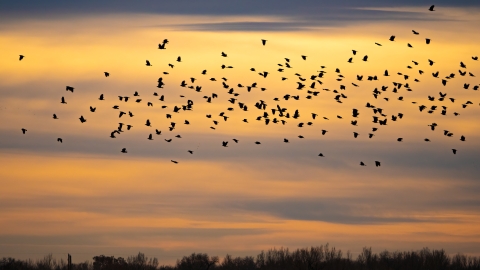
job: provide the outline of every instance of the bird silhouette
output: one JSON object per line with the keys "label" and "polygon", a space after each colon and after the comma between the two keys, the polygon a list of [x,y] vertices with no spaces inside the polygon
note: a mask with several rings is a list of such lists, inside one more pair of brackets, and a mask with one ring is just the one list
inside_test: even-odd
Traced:
{"label": "bird silhouette", "polygon": [[19,55],[19,61],[21,61],[24,57],[24,55]]}
{"label": "bird silhouette", "polygon": [[109,77],[110,73],[109,75],[109,72],[104,72],[105,77]]}
{"label": "bird silhouette", "polygon": [[86,119],[82,116],[79,118],[81,122],[82,123],[86,122]]}
{"label": "bird silhouette", "polygon": [[55,114],[53,114],[53,119],[58,119],[57,115]]}
{"label": "bird silhouette", "polygon": [[431,5],[433,6],[430,6],[429,11],[434,11],[434,9],[435,5]]}
{"label": "bird silhouette", "polygon": [[151,65],[149,60],[146,60],[146,66],[153,66]]}
{"label": "bird silhouette", "polygon": [[123,153],[127,153],[127,152],[126,148],[122,148],[121,152]]}
{"label": "bird silhouette", "polygon": [[57,142],[63,143],[63,142],[62,138],[57,138]]}
{"label": "bird silhouette", "polygon": [[27,130],[24,128],[21,129],[23,134],[25,134]]}
{"label": "bird silhouette", "polygon": [[381,162],[379,161],[375,161],[375,163],[376,167],[377,167],[381,166]]}
{"label": "bird silhouette", "polygon": [[267,40],[262,39],[261,42],[262,40],[262,45],[265,46],[267,41]]}

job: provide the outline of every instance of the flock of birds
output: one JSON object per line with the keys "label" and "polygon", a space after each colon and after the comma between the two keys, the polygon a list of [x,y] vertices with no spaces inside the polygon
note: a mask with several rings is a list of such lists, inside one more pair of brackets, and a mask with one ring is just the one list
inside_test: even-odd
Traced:
{"label": "flock of birds", "polygon": [[[265,121],[265,125],[274,124],[286,124],[289,118],[297,119],[301,117],[299,109],[291,111],[287,108],[280,105],[281,98],[273,98],[277,104],[269,112],[267,103],[261,99],[252,106],[262,112],[255,120]],[[298,80],[296,90],[303,90],[308,87],[306,99],[317,97],[320,92],[316,90],[316,86],[323,84],[322,79],[326,75],[325,66],[321,66],[321,70],[305,78],[296,73]],[[381,126],[386,126],[388,121],[396,121],[403,118],[403,113],[387,116],[383,109],[368,102],[365,106],[373,111],[373,123],[377,124],[368,135],[370,139]],[[222,78],[222,88],[226,89],[228,94],[233,96],[228,100],[232,105],[237,104],[241,111],[247,111],[250,106],[239,100],[240,93],[236,92],[235,88],[227,84],[227,78]],[[420,112],[426,111],[431,114],[440,109],[440,115],[447,115],[447,106],[429,106],[412,102],[417,105]],[[187,103],[179,106],[175,105],[172,111],[166,114],[166,118],[171,119],[173,113],[179,113],[183,111],[192,111],[194,103],[190,98]],[[180,87],[186,87],[201,93],[202,86],[194,84],[196,79],[192,77],[188,80],[184,80],[180,83]],[[110,138],[115,138],[125,130],[130,130],[133,126],[119,122],[118,128],[110,132]],[[398,93],[402,88],[407,91],[413,91],[408,83],[393,82],[393,92]],[[458,72],[460,76],[476,76],[467,70],[467,64],[460,62]],[[342,82],[345,78],[341,73],[339,68],[335,68],[336,79],[340,84],[340,90],[345,90],[346,86]],[[372,92],[373,99],[378,99],[390,86],[384,85],[381,89],[375,88]],[[131,111],[122,111],[119,105],[114,105],[113,109],[118,111],[118,118],[125,116],[135,117]],[[352,118],[350,125],[357,126],[359,114],[359,109],[352,108]],[[283,72],[291,67],[289,58],[285,58],[285,62],[278,65],[278,72]],[[347,96],[337,90],[333,90],[335,102],[341,103]],[[238,84],[236,88],[246,88],[248,93],[259,87],[256,82],[249,85]],[[319,115],[315,113],[310,113],[311,120],[305,123],[300,122],[296,125],[301,128],[306,125],[310,126]],[[429,101],[444,101],[447,97],[447,93],[440,92],[438,97],[428,96]],[[443,86],[456,77],[456,71],[440,80]],[[213,93],[209,96],[203,96],[206,102],[211,103],[218,98],[218,94]],[[292,99],[299,100],[301,95],[287,94],[282,97],[285,101]],[[164,39],[162,43],[158,44],[158,49],[163,50],[167,49],[168,39]],[[131,99],[138,103],[142,101],[139,94],[136,90]],[[166,84],[161,76],[157,82],[157,88],[164,88]],[[352,55],[346,62],[351,64],[357,54],[357,50],[352,50]],[[230,118],[225,112],[221,112],[218,116],[226,121]],[[119,101],[128,102],[131,98],[127,96],[118,96]],[[154,92],[153,96],[158,97],[160,101],[164,101],[166,96]],[[265,79],[271,72],[264,71],[257,74]],[[377,75],[365,77],[369,81],[378,81]],[[411,76],[398,72],[397,74],[407,81]],[[443,130],[444,136],[453,137],[453,133],[448,130]],[[172,132],[176,127],[177,123],[171,122],[168,128]],[[79,121],[84,124],[88,120],[81,114]],[[145,126],[152,127],[151,120],[145,119]],[[434,131],[438,125],[434,122],[428,125]],[[149,140],[154,140],[154,134],[150,133],[145,137]],[[66,91],[74,92],[75,88],[71,86],[66,86]],[[463,109],[474,102],[467,101],[462,104]],[[228,147],[229,141],[221,141],[222,147]],[[356,81],[360,81],[364,79],[363,75],[357,75]],[[470,90],[470,84],[465,83],[462,88]],[[61,96],[61,104],[67,104],[66,98]],[[435,72],[431,75],[436,78],[440,78],[439,72]],[[209,127],[214,130],[219,121],[213,120],[214,126]],[[428,58],[428,63],[431,67],[436,63]],[[392,35],[387,41],[394,42],[396,37]],[[261,39],[262,46],[267,46],[267,40]],[[383,77],[390,76],[389,70],[385,70]],[[162,135],[161,130],[155,129],[155,135]],[[128,153],[127,148],[121,148],[120,153]],[[365,55],[361,60],[367,62],[369,55]],[[232,66],[222,65],[222,69],[234,68]],[[448,98],[452,104],[456,100],[453,96]],[[466,141],[465,135],[460,135],[459,140]],[[220,57],[229,57],[225,52],[221,52]],[[150,61],[146,60],[145,66],[152,67]],[[102,93],[98,99],[102,102],[105,98]],[[425,43],[430,45],[431,39],[425,38]],[[110,72],[103,72],[106,78],[110,77]],[[323,129],[320,134],[325,136],[328,131]],[[359,136],[359,132],[353,132],[354,139]],[[480,85],[474,85],[471,89],[478,90]],[[472,56],[472,61],[478,61],[478,56]],[[96,109],[90,105],[90,112],[94,113]],[[375,166],[381,166],[381,161],[375,161]],[[358,83],[352,82],[352,87],[359,87]],[[20,54],[19,61],[24,60],[25,56]],[[23,135],[27,133],[27,128],[22,128]],[[63,143],[63,138],[57,138],[58,143]],[[420,65],[418,61],[411,61],[416,66]],[[184,120],[185,126],[190,124],[189,120]],[[182,62],[182,58],[178,55],[177,62]],[[421,76],[425,71],[419,69],[418,72]],[[301,55],[302,60],[307,60],[307,56]],[[419,35],[418,31],[412,30],[414,35]],[[148,102],[146,106],[153,106],[153,102]],[[229,107],[226,111],[233,111],[234,107]],[[364,162],[360,161],[360,166],[367,166]],[[206,75],[208,70],[203,70],[201,74]],[[399,95],[398,100],[403,102],[403,97]],[[283,143],[289,143],[288,139],[284,138]],[[212,118],[212,114],[207,114],[206,118]],[[398,138],[397,142],[402,142],[404,138]],[[233,139],[234,143],[239,143],[239,139]],[[407,43],[408,48],[414,48],[411,44]],[[428,11],[434,11],[433,4]],[[59,119],[55,113],[52,119]],[[457,149],[452,149],[453,154],[457,153]],[[174,68],[174,64],[168,64],[170,68]],[[251,72],[257,72],[255,68],[251,68]],[[248,119],[242,119],[243,122],[248,123]],[[323,91],[332,91],[324,87]],[[455,117],[459,115],[458,111],[454,113]],[[216,82],[215,77],[209,80]],[[265,92],[264,86],[259,89]],[[166,76],[170,72],[162,72]],[[173,139],[165,139],[167,143]],[[317,156],[324,157],[321,152]],[[378,46],[383,46],[379,43],[374,43]],[[282,81],[289,79],[281,77]],[[167,110],[167,105],[161,107]],[[179,163],[175,160],[170,161],[174,163]],[[417,78],[413,82],[420,82]],[[175,138],[182,138],[180,134]],[[255,144],[262,144],[256,140]],[[187,152],[193,154],[192,149]],[[298,138],[304,138],[301,134]],[[427,142],[431,140],[424,138]],[[306,82],[309,78],[311,82]],[[342,118],[339,114],[337,118]],[[383,98],[388,101],[387,97]],[[322,117],[327,120],[327,117]]]}

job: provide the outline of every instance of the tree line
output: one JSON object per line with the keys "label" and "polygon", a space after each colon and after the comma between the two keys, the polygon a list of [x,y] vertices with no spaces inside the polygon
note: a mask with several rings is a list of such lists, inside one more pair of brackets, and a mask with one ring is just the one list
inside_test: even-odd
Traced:
{"label": "tree line", "polygon": [[0,270],[34,269],[39,270],[151,270],[401,270],[405,269],[412,270],[447,270],[480,269],[480,257],[468,256],[461,254],[450,256],[443,250],[431,250],[427,248],[417,251],[401,251],[373,253],[371,248],[364,247],[362,251],[355,259],[349,251],[345,255],[340,249],[326,245],[307,248],[302,248],[291,251],[287,248],[273,249],[262,251],[257,256],[235,257],[227,254],[222,260],[217,256],[210,256],[205,253],[194,253],[177,260],[174,265],[159,265],[158,258],[149,258],[142,253],[126,258],[100,255],[93,257],[93,261],[87,261],[69,266],[63,259],[57,260],[50,253],[40,260],[18,260],[10,257],[0,260]]}

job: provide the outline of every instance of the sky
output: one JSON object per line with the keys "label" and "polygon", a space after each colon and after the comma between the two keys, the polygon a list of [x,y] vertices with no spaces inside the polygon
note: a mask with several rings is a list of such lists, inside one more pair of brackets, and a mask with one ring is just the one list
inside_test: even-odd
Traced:
{"label": "sky", "polygon": [[[480,153],[479,90],[480,62],[471,57],[480,56],[479,1],[312,1],[122,1],[73,1],[0,1],[0,249],[0,257],[40,258],[49,253],[60,259],[71,253],[74,262],[82,262],[100,254],[126,257],[141,252],[166,264],[197,251],[219,256],[251,256],[273,247],[300,248],[328,244],[357,255],[366,245],[374,251],[417,250],[424,247],[444,249],[450,254],[460,253],[480,256]],[[292,115],[298,109],[300,118],[285,118],[271,112],[279,105]],[[372,122],[372,116],[389,119],[385,127]],[[173,107],[187,104],[193,102],[192,110],[173,111]],[[264,113],[287,123],[265,123]],[[203,86],[200,92],[180,86],[183,80],[189,86]],[[366,107],[367,102],[382,110],[383,116]],[[262,100],[268,107],[260,111],[254,105]],[[164,39],[170,40],[164,51],[157,48]],[[121,123],[125,124],[120,134],[110,135]],[[119,116],[119,111],[132,112],[134,116]],[[248,106],[248,111],[240,110],[239,101]],[[118,100],[118,96],[129,96],[128,102]],[[166,85],[157,89],[160,76]],[[311,78],[324,70],[323,78]],[[300,99],[284,99],[286,93]],[[358,118],[352,115],[353,108],[359,110]],[[75,88],[73,93],[65,90],[67,85]],[[375,88],[382,94],[372,96]],[[433,3],[436,11],[427,11]],[[420,104],[428,107],[420,113]],[[208,103],[213,93],[219,95]],[[400,113],[404,117],[391,120]],[[255,82],[258,86],[246,91]],[[366,79],[376,75],[379,80]],[[172,121],[177,125],[170,131]]]}

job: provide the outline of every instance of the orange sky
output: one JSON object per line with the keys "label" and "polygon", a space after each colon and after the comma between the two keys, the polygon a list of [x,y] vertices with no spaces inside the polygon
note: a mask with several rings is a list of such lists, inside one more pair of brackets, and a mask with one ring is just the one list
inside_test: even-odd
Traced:
{"label": "orange sky", "polygon": [[[480,131],[478,91],[472,89],[480,75],[480,63],[470,57],[480,54],[480,35],[471,34],[479,19],[459,8],[437,13],[451,20],[425,21],[368,22],[298,31],[198,31],[187,27],[197,24],[235,22],[287,22],[283,17],[254,17],[158,16],[137,14],[25,20],[7,25],[0,30],[0,96],[0,228],[0,257],[37,258],[51,252],[59,258],[69,251],[77,262],[100,254],[122,256],[134,255],[140,251],[167,264],[192,252],[207,252],[211,255],[253,255],[264,249],[283,246],[293,248],[329,243],[345,251],[358,252],[365,246],[372,246],[374,251],[431,248],[445,248],[447,252],[480,255],[479,183]],[[253,106],[259,100],[266,100],[268,114],[278,104],[291,112],[300,111],[300,119],[287,119],[287,125],[265,123],[254,119],[264,113]],[[364,106],[368,102],[383,109],[387,117],[402,112],[405,117],[382,127],[372,123],[372,110]],[[326,66],[322,85],[316,85],[317,97],[306,99],[311,74],[317,75],[321,65]],[[250,111],[244,112],[227,100],[233,97],[221,86],[222,76],[239,95],[235,99],[248,105]],[[112,139],[108,137],[121,121],[134,127]],[[174,114],[171,109],[188,101],[194,100],[194,110]],[[180,87],[181,81],[193,77],[203,92]],[[392,92],[393,82],[409,83],[413,91]],[[376,101],[370,92],[383,85],[390,86]],[[122,111],[132,111],[136,117],[123,116],[120,120],[113,105],[120,105]],[[358,127],[350,125],[353,107],[360,111]],[[435,113],[419,112],[418,105],[439,106]],[[285,57],[291,60],[292,69],[277,72]],[[304,90],[298,91],[296,72],[306,78]],[[348,96],[341,104],[335,102],[333,89]],[[251,85],[255,81],[260,86],[249,93],[236,84]],[[444,88],[439,81],[452,72],[457,74]],[[170,39],[166,50],[158,50],[157,45],[165,38]],[[458,75],[461,60],[467,65],[465,77]],[[282,100],[286,93],[301,96],[300,100]],[[210,104],[202,97],[217,93],[219,97]],[[165,89],[156,88],[158,77],[164,77]],[[380,127],[373,138],[367,138],[373,126]],[[339,68],[345,79],[339,82],[334,68]],[[438,102],[438,92],[448,93],[445,101]],[[128,103],[117,100],[119,95],[132,97]],[[174,132],[167,131],[171,121],[178,123]],[[75,93],[65,92],[65,85],[75,86]],[[139,91],[142,102],[135,103],[134,91]],[[442,135],[445,128],[455,134],[452,138]],[[227,122],[217,115],[223,111],[230,117]],[[439,125],[433,133],[427,125],[434,122]],[[378,75],[378,82],[365,80],[370,75]],[[447,106],[448,116],[440,115],[442,105]],[[78,119],[81,114],[88,120],[82,125]],[[266,79],[257,74],[264,71],[270,72]],[[221,64],[232,65],[234,69],[221,69]],[[424,37],[432,38],[432,44],[426,46]],[[144,126],[146,118],[151,120],[153,127]],[[382,161],[382,167],[374,167],[374,160]],[[153,92],[166,96],[163,103]],[[412,76],[407,81],[396,72]],[[396,42],[388,41],[389,35],[396,35]],[[261,46],[261,38],[268,39],[267,46]],[[145,59],[151,60],[152,67],[145,67]],[[95,113],[89,112],[89,106],[98,107]],[[155,129],[163,130],[161,136],[154,135]],[[361,74],[365,77],[360,83],[355,76]],[[430,75],[440,70],[440,79]],[[320,116],[314,120],[310,116],[313,111]],[[166,112],[174,115],[172,119],[165,119]],[[360,59],[365,55],[370,56],[367,63]],[[387,68],[391,77],[381,76]],[[104,78],[103,71],[110,71],[110,77]],[[329,131],[324,137],[320,133],[322,128]],[[459,149],[457,155],[452,155],[451,148]],[[469,90],[462,89],[465,82],[470,84]],[[59,104],[63,95],[68,104]],[[354,57],[353,65],[346,62],[350,57]],[[103,92],[106,101],[97,100]],[[21,135],[21,128],[27,128],[27,134]],[[124,146],[129,154],[119,153]],[[155,140],[146,140],[151,132]],[[61,144],[56,141],[59,136],[65,141]],[[220,145],[229,140],[227,149]],[[426,98],[435,95],[434,103]],[[462,109],[467,100],[473,103]],[[26,56],[18,62],[18,54]],[[428,58],[436,62],[428,66]],[[361,135],[353,139],[353,131]],[[461,134],[468,139],[460,142]],[[54,112],[59,120],[51,119]],[[363,160],[367,167],[358,166]]]}

